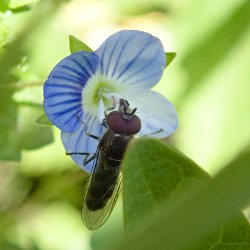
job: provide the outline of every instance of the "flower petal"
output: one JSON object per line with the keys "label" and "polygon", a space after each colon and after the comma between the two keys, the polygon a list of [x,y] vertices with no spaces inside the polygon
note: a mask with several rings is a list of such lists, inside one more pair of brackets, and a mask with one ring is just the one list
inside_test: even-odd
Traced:
{"label": "flower petal", "polygon": [[[173,105],[163,96],[156,92],[150,90],[134,89],[127,89],[123,94],[125,98],[129,101],[131,108],[138,108],[136,113],[141,120],[142,126],[141,131],[137,134],[140,136],[147,135],[158,138],[166,137],[173,133],[177,129],[178,125],[178,119],[176,111]],[[159,133],[158,131],[162,129]]]}
{"label": "flower petal", "polygon": [[156,84],[161,78],[166,62],[165,54],[163,46],[159,39],[145,32],[133,30],[124,30],[126,31],[121,31],[109,37],[95,52],[98,56],[100,60],[100,64],[99,69],[101,73],[114,80],[117,84],[128,85],[133,85],[139,88],[150,88]]}
{"label": "flower petal", "polygon": [[104,117],[105,119],[105,113],[104,115],[105,109],[104,103],[102,99],[99,100],[98,111],[98,119],[101,125],[102,124]]}
{"label": "flower petal", "polygon": [[[61,138],[67,153],[89,153],[89,158],[96,152],[99,141],[87,135],[83,124],[82,122],[80,126],[78,129],[71,133],[62,132],[61,134]],[[105,128],[101,126],[97,118],[88,114],[86,114],[85,119],[85,121],[87,125],[87,132],[94,135],[101,137],[103,135]],[[83,163],[86,156],[84,155],[78,154],[75,154],[71,155],[72,158],[80,168],[84,170],[89,173],[91,173],[93,165],[95,161],[96,160],[94,160],[90,162],[85,166],[83,166]]]}
{"label": "flower petal", "polygon": [[75,130],[79,127],[79,118],[83,120],[82,99],[82,91],[87,81],[95,72],[98,66],[99,61],[97,56],[93,53],[85,52],[78,52],[65,58],[56,65],[50,74],[44,86],[44,108],[47,115],[51,122],[55,125],[60,129],[66,132],[71,132]]}

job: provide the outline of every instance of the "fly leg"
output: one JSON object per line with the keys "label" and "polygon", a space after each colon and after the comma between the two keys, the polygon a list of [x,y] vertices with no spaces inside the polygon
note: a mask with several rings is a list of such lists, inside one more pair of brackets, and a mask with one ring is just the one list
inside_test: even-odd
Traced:
{"label": "fly leg", "polygon": [[89,158],[90,153],[86,152],[75,152],[69,153],[71,152],[66,152],[66,155],[85,155],[83,162],[83,166],[85,166],[90,162],[96,158],[96,153],[95,153],[90,157]]}
{"label": "fly leg", "polygon": [[163,131],[162,127],[161,129],[158,130],[154,132],[141,136],[139,137],[144,137],[153,135],[159,133]]}
{"label": "fly leg", "polygon": [[100,139],[100,137],[89,133],[87,132],[88,128],[87,124],[85,122],[81,120],[79,116],[77,116],[77,118],[84,126],[84,131],[86,135],[90,137],[99,141]]}
{"label": "fly leg", "polygon": [[103,125],[106,129],[108,127],[107,124],[107,119],[105,117],[102,121],[102,127]]}
{"label": "fly leg", "polygon": [[[87,165],[90,162],[96,158],[96,153],[95,153],[90,157],[89,158],[90,154],[89,152],[66,152],[66,155],[85,155],[83,162],[83,166]],[[86,135],[90,137],[99,141],[100,141],[100,137],[89,133],[87,131],[88,128],[86,123],[81,120],[79,116],[77,116],[77,118],[84,126],[84,131]]]}

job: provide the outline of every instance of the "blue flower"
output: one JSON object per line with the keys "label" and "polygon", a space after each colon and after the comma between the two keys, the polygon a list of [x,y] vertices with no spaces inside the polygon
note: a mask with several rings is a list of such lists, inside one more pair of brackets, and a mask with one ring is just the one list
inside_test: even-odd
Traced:
{"label": "blue flower", "polygon": [[[61,138],[67,152],[89,152],[91,156],[95,152],[99,142],[85,134],[84,123],[87,124],[88,133],[101,137],[105,130],[101,123],[104,116],[104,110],[112,104],[112,95],[117,99],[122,97],[129,101],[131,107],[137,107],[137,115],[141,118],[142,128],[138,136],[150,134],[162,129],[160,133],[154,134],[154,137],[166,137],[175,131],[178,125],[177,115],[174,107],[166,98],[150,89],[159,81],[163,73],[166,63],[166,59],[163,46],[159,39],[147,33],[134,30],[125,30],[111,35],[95,52],[89,52],[83,51],[75,53],[61,60],[53,69],[44,85],[44,107],[47,115],[51,122],[61,130]],[[83,166],[84,155],[72,155],[73,160],[83,169],[88,172],[91,172],[91,163]]]}

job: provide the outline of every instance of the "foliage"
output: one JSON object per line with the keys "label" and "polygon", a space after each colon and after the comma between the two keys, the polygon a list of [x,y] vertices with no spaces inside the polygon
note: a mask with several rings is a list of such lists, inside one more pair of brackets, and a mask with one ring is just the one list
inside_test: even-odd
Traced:
{"label": "foliage", "polygon": [[[94,8],[82,13],[89,8],[87,3],[82,3],[80,18],[73,19],[77,14],[77,7],[68,18],[66,9],[69,1],[50,0],[2,0],[0,4],[0,182],[0,249],[77,249],[142,249],[205,249],[250,249],[250,234],[248,209],[241,213],[249,205],[250,189],[249,173],[250,153],[248,144],[250,136],[249,93],[249,1],[244,0],[215,2],[207,0],[200,3],[190,0],[182,4],[176,4],[172,1],[127,1],[93,1]],[[102,43],[103,24],[108,19],[113,26],[148,30],[150,21],[163,32],[163,38],[172,33],[178,57],[173,62],[176,52],[167,52],[166,76],[157,90],[163,93],[170,93],[172,101],[177,105],[180,118],[180,129],[175,135],[167,140],[167,144],[160,141],[146,138],[135,140],[128,149],[123,164],[123,210],[116,207],[107,223],[99,231],[91,233],[86,230],[81,222],[80,213],[84,187],[87,174],[80,170],[66,157],[59,140],[58,131],[52,127],[43,110],[42,86],[53,66],[64,57],[69,54],[67,45],[68,33],[81,37],[95,37],[94,42]],[[71,34],[69,38],[71,54],[80,50],[91,51],[90,47]],[[211,178],[201,167],[208,169],[212,176]],[[93,9],[98,10],[100,17],[94,15]],[[91,19],[80,22],[83,16]],[[218,5],[225,6],[222,10]],[[107,13],[104,18],[101,13]],[[75,24],[70,26],[71,20]]]}
{"label": "foliage", "polygon": [[92,52],[93,50],[87,45],[81,41],[77,38],[72,35],[69,36],[69,41],[71,54],[72,54],[79,51],[87,51]]}
{"label": "foliage", "polygon": [[[237,247],[237,249],[245,249],[250,247],[250,226],[242,214],[237,212],[249,202],[250,193],[249,173],[250,153],[249,148],[231,163],[213,181],[192,161],[175,149],[153,139],[144,139],[134,143],[130,148],[123,164],[124,174],[124,218],[128,239],[115,249],[126,249],[130,246],[134,246],[138,249],[152,248],[163,249],[210,249],[213,245],[214,249],[230,249],[230,247]],[[138,242],[137,239],[143,236],[144,240]]]}
{"label": "foliage", "polygon": [[169,65],[173,60],[176,56],[176,53],[174,52],[167,52],[166,55],[167,60],[166,67],[169,66]]}

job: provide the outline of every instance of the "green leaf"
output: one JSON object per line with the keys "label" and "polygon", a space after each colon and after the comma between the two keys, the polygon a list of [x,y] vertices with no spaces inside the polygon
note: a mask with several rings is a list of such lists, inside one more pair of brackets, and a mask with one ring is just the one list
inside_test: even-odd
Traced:
{"label": "green leaf", "polygon": [[241,38],[248,35],[250,25],[249,16],[250,1],[242,1],[231,10],[229,15],[227,15],[227,19],[218,25],[215,26],[215,29],[206,36],[206,39],[201,39],[199,43],[189,51],[184,58],[182,63],[183,69],[185,69],[188,76],[188,81],[186,84],[185,95],[179,97],[182,101],[192,95],[196,90],[201,88],[201,84],[207,82],[203,80],[209,75],[209,74],[215,70],[217,66],[225,62],[222,60],[228,61],[228,56],[231,50],[236,47],[237,43],[241,43]]}
{"label": "green leaf", "polygon": [[[9,86],[20,81],[17,71],[24,60],[30,52],[28,44],[35,31],[34,27],[38,28],[42,20],[44,21],[47,17],[51,17],[51,14],[56,13],[56,11],[62,3],[62,1],[51,1],[49,5],[47,1],[40,1],[40,4],[34,10],[24,26],[20,25],[20,31],[11,42],[4,44],[4,47],[0,47],[0,97],[0,160],[17,161],[21,159],[21,151],[24,149],[33,149],[44,145],[52,141],[52,132],[47,128],[42,128],[34,123],[34,120],[38,113],[42,113],[41,104],[39,109],[38,105],[35,107],[30,107],[31,112],[22,111],[12,97],[16,89]],[[5,0],[3,4],[12,4],[14,1]],[[22,4],[27,1],[19,1]],[[29,117],[27,113],[31,113]],[[1,4],[0,6],[0,12],[1,10]]]}
{"label": "green leaf", "polygon": [[165,68],[169,66],[169,64],[173,61],[177,54],[175,53],[177,52],[167,52],[165,53],[166,57],[166,64]]}
{"label": "green leaf", "polygon": [[[19,161],[21,158],[21,151],[25,149],[35,149],[51,143],[53,141],[53,137],[51,129],[44,127],[36,125],[34,121],[34,117],[36,117],[37,113],[41,113],[42,107],[29,105],[19,105],[12,103],[7,111],[10,112],[6,115],[2,116],[1,121],[0,134],[1,132],[0,143],[0,160],[6,160]],[[15,120],[15,116],[17,116],[17,120]],[[9,115],[12,114],[12,116]]]}
{"label": "green leaf", "polygon": [[45,113],[43,114],[36,119],[35,122],[38,124],[48,126],[53,126],[53,124],[48,118],[46,114]]}
{"label": "green leaf", "polygon": [[125,226],[128,232],[132,230],[135,226],[139,224],[142,218],[150,211],[151,214],[155,214],[159,213],[159,208],[163,201],[167,202],[181,193],[186,190],[189,186],[193,186],[202,183],[206,180],[209,180],[209,176],[191,160],[174,149],[156,140],[150,139],[143,139],[136,142],[130,147],[125,157],[123,166],[124,172],[123,190],[124,210]]}
{"label": "green leaf", "polygon": [[19,134],[18,132],[17,141],[20,148],[21,149],[34,149],[39,148],[47,144],[49,144],[53,141],[53,137],[51,129],[45,127],[39,126],[34,122],[34,118],[38,114],[36,113],[41,112],[42,108],[26,106],[24,105],[19,105],[19,114],[18,112],[20,122],[18,124]]}
{"label": "green leaf", "polygon": [[250,249],[250,227],[248,222],[246,218],[240,213],[237,214],[234,219],[227,223],[226,222],[224,226],[219,227],[219,229],[210,234],[205,240],[203,238],[199,243],[195,244],[194,242],[193,246],[189,247],[188,250],[201,250],[199,249],[208,250],[212,249],[215,250],[223,250],[221,249],[227,250],[225,249],[232,250],[241,250]]}
{"label": "green leaf", "polygon": [[[0,94],[0,110],[1,114],[0,119],[0,160],[13,160],[17,161],[20,160],[21,156],[20,151],[18,147],[16,142],[17,128],[17,106],[15,102],[9,97],[9,93],[5,91],[1,91]],[[8,105],[5,104],[7,103]]]}
{"label": "green leaf", "polygon": [[4,12],[8,9],[8,5],[10,0],[1,0],[0,3],[0,12]]}
{"label": "green leaf", "polygon": [[174,149],[154,139],[142,139],[132,144],[125,156],[123,167],[124,177],[124,215],[128,238],[112,245],[104,246],[104,249],[174,249],[188,249],[192,250],[209,249],[250,249],[250,229],[249,224],[239,210],[245,207],[249,201],[250,193],[250,147],[231,163],[220,173],[214,179],[210,179],[193,161]]}
{"label": "green leaf", "polygon": [[38,0],[1,0],[0,5],[0,11],[5,12],[7,10],[9,10],[15,13],[26,11],[31,9],[32,5],[40,1]]}
{"label": "green leaf", "polygon": [[0,47],[7,43],[9,39],[9,31],[5,25],[1,24],[0,25]]}
{"label": "green leaf", "polygon": [[27,11],[31,10],[31,6],[28,4],[29,5],[24,5],[19,7],[11,8],[8,9],[10,10],[14,13],[18,13]]}
{"label": "green leaf", "polygon": [[93,50],[87,45],[81,41],[77,38],[72,35],[70,35],[69,38],[70,48],[71,54],[75,53],[79,51],[85,51],[92,52]]}
{"label": "green leaf", "polygon": [[29,5],[31,5],[40,1],[41,0],[9,0],[9,4],[8,5],[11,10],[14,9],[18,9],[23,7],[27,7],[28,9]]}

